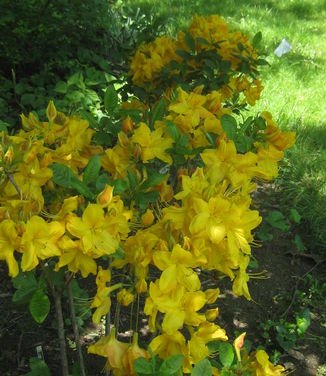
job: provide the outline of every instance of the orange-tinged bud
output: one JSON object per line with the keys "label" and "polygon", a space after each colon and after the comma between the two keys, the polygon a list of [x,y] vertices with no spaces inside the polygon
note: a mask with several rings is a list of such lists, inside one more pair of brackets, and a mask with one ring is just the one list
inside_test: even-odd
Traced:
{"label": "orange-tinged bud", "polygon": [[145,226],[149,226],[153,224],[155,218],[152,211],[149,209],[147,209],[145,213],[142,217],[141,219],[141,223]]}
{"label": "orange-tinged bud", "polygon": [[34,128],[38,128],[39,126],[39,121],[33,113],[31,113],[33,112],[29,113],[29,121],[31,124],[33,129]]}
{"label": "orange-tinged bud", "polygon": [[6,164],[11,163],[12,163],[12,162],[14,158],[14,152],[12,146],[8,146],[10,147],[8,148],[6,153],[5,153],[4,157]]}
{"label": "orange-tinged bud", "polygon": [[4,158],[3,157],[3,148],[1,144],[0,145],[0,159]]}
{"label": "orange-tinged bud", "polygon": [[117,298],[118,302],[119,302],[124,306],[128,306],[134,301],[135,297],[129,290],[128,292],[125,288],[123,289],[117,293]]}
{"label": "orange-tinged bud", "polygon": [[207,320],[212,322],[215,321],[219,314],[219,310],[216,306],[216,308],[206,310],[205,315],[205,316]]}
{"label": "orange-tinged bud", "polygon": [[49,121],[52,122],[53,122],[57,115],[57,111],[54,105],[54,102],[51,100],[48,105],[46,111],[46,115]]}
{"label": "orange-tinged bud", "polygon": [[126,147],[128,145],[129,141],[128,137],[127,136],[124,132],[119,132],[118,136],[118,140],[121,147]]}
{"label": "orange-tinged bud", "polygon": [[136,144],[134,149],[133,156],[137,159],[139,159],[141,155],[142,150],[140,145]]}
{"label": "orange-tinged bud", "polygon": [[32,122],[23,114],[19,115],[21,116],[22,125],[24,129],[29,130],[33,129],[34,127]]}
{"label": "orange-tinged bud", "polygon": [[101,191],[97,197],[97,203],[103,207],[104,207],[108,206],[111,202],[112,200],[114,187],[111,186],[106,184],[104,189],[102,192]]}
{"label": "orange-tinged bud", "polygon": [[122,124],[122,128],[125,133],[129,133],[133,128],[133,122],[130,116],[129,115],[123,120]]}
{"label": "orange-tinged bud", "polygon": [[246,334],[246,332],[245,332],[240,335],[234,340],[233,345],[234,346],[238,361],[239,361],[240,363],[241,359],[240,351],[244,344],[244,338]]}

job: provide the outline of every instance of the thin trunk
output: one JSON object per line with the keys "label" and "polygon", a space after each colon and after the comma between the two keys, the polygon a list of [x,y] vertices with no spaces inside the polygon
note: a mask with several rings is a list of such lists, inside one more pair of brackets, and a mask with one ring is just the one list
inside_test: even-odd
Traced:
{"label": "thin trunk", "polygon": [[80,338],[78,326],[76,320],[75,310],[74,307],[73,296],[71,287],[71,283],[67,283],[68,300],[69,298],[70,313],[71,319],[74,335],[76,346],[78,357],[79,370],[80,376],[86,376],[85,368],[84,363],[80,341]]}
{"label": "thin trunk", "polygon": [[68,376],[69,372],[68,362],[67,358],[66,343],[65,339],[64,322],[62,312],[61,297],[61,293],[57,291],[54,292],[54,297],[56,313],[58,329],[58,335],[60,348],[60,352],[62,371],[62,376]]}

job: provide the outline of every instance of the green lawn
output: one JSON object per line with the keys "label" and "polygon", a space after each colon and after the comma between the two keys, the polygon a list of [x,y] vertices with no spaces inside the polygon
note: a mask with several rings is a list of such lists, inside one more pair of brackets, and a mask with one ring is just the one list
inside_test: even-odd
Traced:
{"label": "green lawn", "polygon": [[[254,110],[269,110],[283,129],[295,130],[297,134],[297,144],[288,153],[286,162],[280,172],[281,201],[288,206],[296,207],[303,216],[305,230],[311,251],[318,251],[326,247],[326,103],[326,0],[230,0],[226,1],[204,0],[129,0],[127,4],[134,8],[140,8],[148,14],[153,14],[164,19],[168,33],[173,34],[178,30],[187,26],[195,12],[200,15],[217,14],[223,16],[232,29],[240,30],[252,37],[260,30],[263,35],[261,50],[272,67],[263,67],[261,76],[264,84],[263,96]],[[274,50],[284,37],[293,45],[291,52],[279,58],[274,55]]]}

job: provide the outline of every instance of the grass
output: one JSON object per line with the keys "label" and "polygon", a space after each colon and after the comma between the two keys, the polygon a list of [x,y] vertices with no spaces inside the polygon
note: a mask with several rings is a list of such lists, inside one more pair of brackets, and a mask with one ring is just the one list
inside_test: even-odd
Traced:
{"label": "grass", "polygon": [[[304,231],[308,237],[308,246],[311,252],[326,251],[326,96],[326,22],[326,0],[232,0],[226,1],[204,0],[128,0],[128,5],[163,18],[168,32],[174,35],[178,29],[187,27],[196,11],[199,15],[218,14],[223,16],[232,29],[240,30],[252,37],[259,31],[263,33],[262,51],[271,65],[269,68],[263,68],[262,75],[264,91],[256,110],[269,110],[282,129],[296,130],[297,134],[297,142],[295,147],[287,153],[287,158],[280,172],[279,186],[281,190],[280,202],[287,206],[296,207],[303,217]],[[272,53],[284,37],[293,45],[291,52],[279,58]]]}

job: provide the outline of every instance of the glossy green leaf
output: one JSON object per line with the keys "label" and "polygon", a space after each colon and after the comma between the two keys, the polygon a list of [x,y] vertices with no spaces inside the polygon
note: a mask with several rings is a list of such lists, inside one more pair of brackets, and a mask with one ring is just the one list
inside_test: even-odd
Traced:
{"label": "glossy green leaf", "polygon": [[173,375],[181,369],[184,357],[183,355],[179,354],[177,355],[173,355],[168,357],[162,364],[159,370],[159,375],[166,376]]}
{"label": "glossy green leaf", "polygon": [[158,120],[162,120],[165,114],[166,106],[165,107],[165,102],[162,98],[156,105],[154,109],[151,113],[150,123],[152,130],[154,126],[154,123]]}
{"label": "glossy green leaf", "polygon": [[99,155],[93,155],[90,159],[85,169],[83,176],[83,182],[88,185],[96,180],[100,171],[101,165],[101,161]]}
{"label": "glossy green leaf", "polygon": [[272,211],[268,213],[266,220],[272,227],[279,229],[282,231],[287,231],[289,227],[288,226],[283,215],[280,211]]}
{"label": "glossy green leaf", "polygon": [[226,114],[224,114],[221,118],[221,124],[224,132],[229,140],[234,140],[236,136],[237,130],[237,123],[234,117],[230,115]]}
{"label": "glossy green leaf", "polygon": [[223,366],[228,368],[232,365],[234,358],[234,352],[233,348],[231,344],[227,342],[224,342],[220,344],[219,349],[219,359]]}
{"label": "glossy green leaf", "polygon": [[111,114],[118,110],[119,97],[113,85],[111,85],[106,89],[104,97],[104,102],[105,110],[110,114]]}
{"label": "glossy green leaf", "polygon": [[212,374],[212,367],[208,359],[204,359],[202,360],[196,364],[191,374],[193,376],[211,376]]}
{"label": "glossy green leaf", "polygon": [[166,179],[167,175],[158,173],[155,172],[146,179],[145,182],[142,183],[140,187],[140,190],[144,190],[143,191],[153,186],[156,186],[160,184]]}
{"label": "glossy green leaf", "polygon": [[154,371],[152,367],[152,363],[148,361],[144,358],[136,358],[134,362],[134,370],[137,374],[152,375]]}
{"label": "glossy green leaf", "polygon": [[260,31],[256,33],[253,39],[252,46],[255,48],[257,48],[260,43],[262,39],[262,35],[261,31]]}
{"label": "glossy green leaf", "polygon": [[37,289],[33,295],[30,302],[29,307],[30,312],[35,321],[40,324],[41,323],[45,320],[50,310],[50,302],[48,297],[41,289]]}

